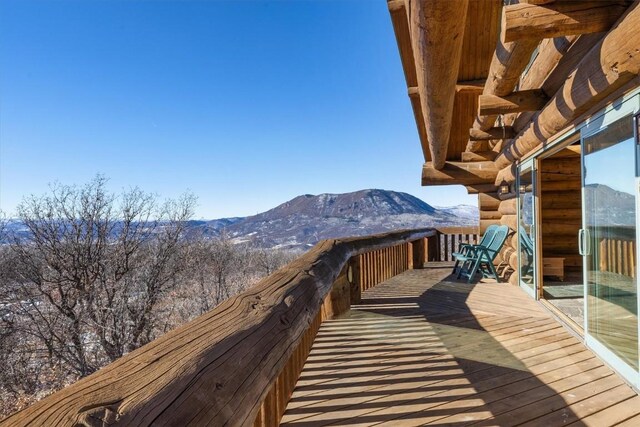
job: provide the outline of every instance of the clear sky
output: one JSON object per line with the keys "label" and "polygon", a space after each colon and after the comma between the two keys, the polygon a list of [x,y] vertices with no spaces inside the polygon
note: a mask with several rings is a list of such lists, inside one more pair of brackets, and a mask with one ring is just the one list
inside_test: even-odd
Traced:
{"label": "clear sky", "polygon": [[433,205],[476,204],[476,197],[467,195],[463,187],[420,187],[420,172],[423,159],[385,0],[317,1],[1,0],[0,5],[0,208],[10,215],[24,195],[45,193],[50,182],[83,184],[99,173],[106,175],[114,192],[134,185],[164,197],[175,197],[188,189],[199,197],[198,218],[252,215],[270,208],[300,194],[337,193],[373,187],[408,192]]}

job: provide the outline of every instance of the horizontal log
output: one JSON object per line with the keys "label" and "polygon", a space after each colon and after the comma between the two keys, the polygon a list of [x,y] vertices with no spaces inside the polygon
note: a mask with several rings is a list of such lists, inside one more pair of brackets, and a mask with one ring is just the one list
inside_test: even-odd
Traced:
{"label": "horizontal log", "polygon": [[514,92],[508,95],[503,96],[491,95],[480,95],[479,100],[479,115],[495,115],[526,111],[536,111],[542,109],[549,100],[545,93],[542,90],[536,89]]}
{"label": "horizontal log", "polygon": [[[504,32],[502,31],[492,58],[490,66],[489,73],[483,92],[484,95],[492,95],[503,96],[512,93],[532,55],[540,41],[530,39],[511,43],[504,41]],[[493,115],[491,116],[478,116],[473,124],[473,128],[483,130],[487,130],[494,126],[497,117]],[[473,151],[473,145],[468,146],[469,151]]]}
{"label": "horizontal log", "polygon": [[525,39],[542,39],[570,35],[575,35],[608,31],[625,11],[629,3],[624,1],[559,1],[552,4],[541,6],[529,4],[517,4],[505,6],[503,15],[502,28],[504,28],[506,42],[513,42]]}
{"label": "horizontal log", "polygon": [[640,71],[640,55],[637,51],[640,41],[640,9],[637,1],[627,11],[609,33],[584,56],[574,71],[568,76],[563,85],[544,108],[514,140],[507,145],[496,161],[496,165],[500,169],[521,158],[536,147],[543,144],[575,120],[639,75]]}
{"label": "horizontal log", "polygon": [[508,200],[504,200],[502,201],[501,202],[498,209],[501,214],[505,215],[509,215],[509,214],[513,215],[517,214],[517,206],[518,202],[517,199],[512,199]]}
{"label": "horizontal log", "polygon": [[500,170],[496,176],[495,185],[500,186],[504,182],[508,183],[512,188],[515,184],[517,175],[517,164],[511,164]]}
{"label": "horizontal log", "polygon": [[575,196],[571,193],[549,193],[542,196],[540,200],[540,205],[542,209],[577,209],[581,207],[582,202],[580,193],[576,193]]}
{"label": "horizontal log", "polygon": [[582,213],[582,209],[574,208],[568,209],[546,209],[542,211],[542,213],[544,220],[566,219],[570,219],[581,218]]}
{"label": "horizontal log", "polygon": [[502,216],[501,212],[496,211],[492,211],[480,210],[479,215],[480,213],[480,218],[481,220],[494,219],[499,220]]}
{"label": "horizontal log", "polygon": [[465,81],[461,81],[457,82],[456,87],[456,93],[475,93],[479,94],[483,92],[484,86],[487,81],[483,79],[481,80]]}
{"label": "horizontal log", "polygon": [[568,177],[575,176],[581,177],[581,163],[579,157],[575,157],[571,158],[545,159],[540,163],[539,169],[541,172],[541,176],[546,173],[550,173],[549,177],[561,175],[564,175]]}
{"label": "horizontal log", "polygon": [[443,168],[438,171],[431,162],[425,163],[422,170],[422,185],[445,185],[458,184],[462,185],[485,184],[494,183],[497,172],[493,161],[486,161],[484,162],[465,163],[463,162],[446,162]]}
{"label": "horizontal log", "polygon": [[466,151],[461,153],[461,161],[465,162],[493,161],[497,156],[499,154],[495,151],[490,151],[472,152]]}
{"label": "horizontal log", "polygon": [[525,3],[537,5],[542,5],[552,3],[556,1],[557,0],[523,0],[522,3]]}
{"label": "horizontal log", "polygon": [[466,190],[467,190],[468,194],[491,193],[495,192],[497,191],[497,187],[493,184],[474,184],[476,185],[471,185],[465,186]]}
{"label": "horizontal log", "polygon": [[565,180],[551,181],[541,181],[541,193],[552,192],[580,192],[581,188],[581,179],[563,179]]}
{"label": "horizontal log", "polygon": [[578,230],[581,228],[581,223],[580,219],[576,218],[576,219],[563,223],[547,221],[548,222],[542,221],[541,228],[542,235],[545,236],[550,234],[557,235],[577,235]]}
{"label": "horizontal log", "polygon": [[112,424],[138,426],[161,425],[252,425],[262,403],[298,345],[301,338],[316,319],[322,304],[345,265],[351,257],[373,250],[392,246],[435,235],[433,228],[389,233],[366,237],[323,241],[296,260],[254,285],[247,291],[224,302],[215,309],[172,331],[54,394],[5,419],[3,425],[16,426],[108,425]]}
{"label": "horizontal log", "polygon": [[482,193],[478,195],[478,205],[480,210],[486,210],[497,211],[501,202],[501,201],[497,193]]}
{"label": "horizontal log", "polygon": [[486,231],[489,226],[494,225],[500,225],[500,221],[498,220],[480,220],[479,225],[480,223],[480,234],[483,235]]}
{"label": "horizontal log", "polygon": [[512,230],[517,230],[518,228],[519,221],[517,215],[503,215],[500,221],[501,226],[502,225],[506,225]]}
{"label": "horizontal log", "polygon": [[470,129],[470,140],[475,141],[489,140],[502,139],[512,139],[516,134],[512,126],[504,126],[502,127],[493,127],[486,130],[474,129],[475,128]]}

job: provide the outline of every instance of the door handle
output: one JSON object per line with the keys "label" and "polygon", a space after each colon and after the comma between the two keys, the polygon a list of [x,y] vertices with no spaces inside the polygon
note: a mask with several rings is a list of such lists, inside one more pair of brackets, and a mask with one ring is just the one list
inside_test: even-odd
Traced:
{"label": "door handle", "polygon": [[591,254],[591,241],[589,231],[588,229],[580,229],[578,233],[579,254],[583,256],[587,256]]}

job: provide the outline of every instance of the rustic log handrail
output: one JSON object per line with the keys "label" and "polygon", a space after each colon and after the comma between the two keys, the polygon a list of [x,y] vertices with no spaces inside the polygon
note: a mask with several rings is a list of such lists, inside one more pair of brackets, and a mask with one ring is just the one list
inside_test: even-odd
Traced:
{"label": "rustic log handrail", "polygon": [[461,243],[477,244],[480,240],[480,236],[478,227],[445,227],[437,229],[438,235],[437,244],[438,252],[437,261],[454,261],[452,253],[458,251]]}
{"label": "rustic log handrail", "polygon": [[[241,294],[226,301],[213,310],[123,357],[93,374],[11,416],[0,423],[7,426],[30,425],[72,425],[76,426],[133,425],[202,425],[229,426],[270,425],[273,421],[261,422],[263,401],[268,398],[278,399],[280,409],[288,398],[272,391],[288,362],[301,366],[317,329],[322,305],[351,258],[364,253],[410,242],[423,242],[437,234],[432,228],[388,233],[374,236],[322,241],[308,252]],[[290,390],[296,379],[285,375]]]}

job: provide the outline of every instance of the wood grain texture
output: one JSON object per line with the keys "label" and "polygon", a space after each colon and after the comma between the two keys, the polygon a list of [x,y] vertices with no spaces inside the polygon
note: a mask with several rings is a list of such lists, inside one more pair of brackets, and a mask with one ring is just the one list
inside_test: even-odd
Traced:
{"label": "wood grain texture", "polygon": [[454,2],[434,2],[426,0],[411,0],[409,7],[409,26],[417,74],[418,87],[433,167],[441,170],[445,165],[453,115],[454,101],[456,90],[457,74],[450,71],[459,69],[468,4],[469,0],[458,0]]}
{"label": "wood grain texture", "polygon": [[488,161],[482,162],[446,162],[445,166],[439,170],[434,167],[430,162],[424,164],[422,172],[422,185],[440,185],[459,184],[463,185],[484,184],[489,184],[495,181],[497,170],[493,162]]}
{"label": "wood grain texture", "polygon": [[[472,128],[469,133],[470,140],[475,141],[489,140],[502,139],[511,139],[515,136],[515,132],[512,126],[503,126],[501,127],[493,127],[486,130],[483,130]],[[482,108],[482,102],[479,102],[480,108]],[[487,96],[492,96],[490,95],[484,95]]]}
{"label": "wood grain texture", "polygon": [[[275,383],[277,409],[286,404],[286,393],[292,383],[294,370],[287,367],[319,313],[323,304],[348,260],[352,257],[434,235],[436,231],[424,229],[389,233],[370,237],[322,241],[301,257],[264,279],[244,293],[225,302],[210,312],[146,345],[87,377],[11,416],[2,422],[3,426],[39,425],[46,426],[68,425],[91,426],[116,424],[141,426],[154,425],[206,425],[249,426],[259,417],[260,409]],[[340,295],[349,295],[341,286]],[[387,263],[387,269],[394,267]]]}
{"label": "wood grain texture", "polygon": [[616,421],[635,420],[637,425],[638,398],[635,392],[554,318],[519,287],[487,282],[469,286],[454,280],[448,268],[428,267],[423,270],[408,271],[365,292],[362,304],[352,309],[347,316],[323,324],[283,421],[286,427],[334,425],[350,426],[363,425],[399,426],[446,425],[453,426],[472,425],[512,426],[520,424],[532,426],[581,425],[613,425]]}
{"label": "wood grain texture", "polygon": [[[504,96],[510,94],[514,89],[519,80],[520,76],[529,62],[532,55],[540,41],[528,39],[516,42],[505,42],[501,32],[501,38],[498,42],[492,59],[490,68],[483,92],[484,95],[489,95]],[[496,120],[496,116],[478,116],[473,124],[473,128],[482,130],[486,130],[494,126]]]}
{"label": "wood grain texture", "polygon": [[491,95],[481,95],[479,98],[479,104],[478,115],[496,115],[527,111],[536,111],[542,109],[549,99],[541,89],[532,89],[513,92],[511,94],[503,96]]}
{"label": "wood grain texture", "polygon": [[496,161],[496,166],[501,169],[507,166],[513,161],[522,157],[570,124],[577,118],[638,75],[640,71],[640,32],[636,31],[640,24],[640,8],[638,2],[635,2],[609,33],[586,54],[576,68],[568,77],[563,85],[546,106],[530,123],[517,138],[507,145]]}
{"label": "wood grain texture", "polygon": [[505,6],[503,10],[502,28],[504,29],[504,41],[511,42],[527,39],[541,39],[608,31],[611,27],[625,11],[630,2],[613,0],[601,1],[559,1],[543,6],[523,3]]}

